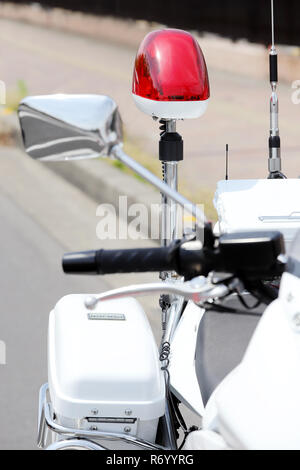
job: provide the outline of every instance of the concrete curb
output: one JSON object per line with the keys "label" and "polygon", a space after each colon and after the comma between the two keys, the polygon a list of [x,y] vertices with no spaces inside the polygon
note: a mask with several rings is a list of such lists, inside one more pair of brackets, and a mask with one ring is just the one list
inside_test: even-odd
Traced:
{"label": "concrete curb", "polygon": [[85,160],[74,162],[58,162],[46,163],[47,167],[61,176],[76,186],[93,199],[98,202],[111,204],[117,209],[119,206],[119,196],[126,196],[128,206],[135,204],[143,204],[150,210],[151,204],[158,204],[160,200],[159,192],[154,189],[149,185],[144,183],[101,160],[96,159],[94,160]]}
{"label": "concrete curb", "polygon": [[[154,189],[148,184],[139,181],[134,177],[116,168],[104,160],[95,159],[91,160],[83,160],[75,162],[52,162],[45,163],[47,167],[81,190],[87,195],[99,204],[108,204],[114,207],[117,215],[122,217],[126,223],[130,218],[127,210],[135,204],[146,208],[148,216],[148,220],[147,231],[143,231],[143,227],[139,228],[145,238],[152,239],[151,228],[151,217],[154,217],[156,221],[159,221],[159,209],[158,205],[161,199],[159,192]],[[126,203],[127,209],[126,214],[119,212],[120,204],[120,197],[126,197]],[[137,206],[137,214],[140,212]]]}

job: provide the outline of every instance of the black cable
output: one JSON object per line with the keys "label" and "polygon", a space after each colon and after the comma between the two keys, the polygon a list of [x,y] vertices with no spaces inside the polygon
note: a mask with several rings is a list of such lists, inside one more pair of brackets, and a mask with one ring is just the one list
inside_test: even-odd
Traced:
{"label": "black cable", "polygon": [[166,374],[167,377],[166,382],[167,394],[169,401],[170,404],[177,422],[177,424],[176,429],[181,428],[181,429],[184,434],[189,431],[188,430],[186,424],[178,407],[178,406],[175,405],[172,392],[170,390],[170,374],[168,370],[169,369],[162,369]]}
{"label": "black cable", "polygon": [[268,305],[272,302],[278,298],[279,289],[275,288],[270,285],[268,285],[261,281],[257,281],[255,282],[244,282],[246,290],[249,292],[256,298],[260,300],[265,304]]}
{"label": "black cable", "polygon": [[181,450],[183,447],[189,434],[192,432],[199,430],[200,429],[196,426],[191,426],[187,431],[184,436],[184,438],[182,442],[178,448],[178,450]]}
{"label": "black cable", "polygon": [[179,409],[175,404],[173,397],[173,395],[170,390],[170,374],[168,368],[169,364],[170,346],[169,342],[162,343],[159,359],[163,364],[161,368],[166,374],[166,391],[167,397],[171,406],[173,413],[172,417],[176,419],[175,426],[176,429],[181,428],[184,434],[188,431],[186,424]]}
{"label": "black cable", "polygon": [[257,299],[257,302],[252,306],[248,305],[245,300],[240,293],[236,291],[238,298],[242,305],[248,310],[252,310],[256,308],[261,304],[261,300],[259,299]]}
{"label": "black cable", "polygon": [[171,406],[172,411],[171,415],[173,422],[174,427],[175,427],[177,431],[180,427],[184,435],[183,440],[177,450],[181,450],[184,445],[189,434],[194,431],[198,430],[198,426],[193,426],[188,428],[180,410],[178,401],[175,403],[176,398],[170,390],[170,374],[168,368],[169,364],[170,346],[170,342],[164,342],[162,345],[160,355],[160,361],[166,363],[160,368],[165,372],[166,376],[166,388],[167,398]]}

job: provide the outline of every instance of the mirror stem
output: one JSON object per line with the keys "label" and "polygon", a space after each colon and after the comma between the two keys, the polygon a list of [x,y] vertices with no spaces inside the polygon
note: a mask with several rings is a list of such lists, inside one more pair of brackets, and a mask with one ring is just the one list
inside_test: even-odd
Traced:
{"label": "mirror stem", "polygon": [[111,151],[111,155],[115,158],[120,161],[140,176],[146,180],[158,189],[162,193],[177,203],[185,209],[188,212],[196,218],[196,223],[199,227],[203,227],[207,220],[204,213],[197,205],[193,203],[176,191],[171,188],[152,173],[126,154],[123,150],[119,145],[115,145]]}

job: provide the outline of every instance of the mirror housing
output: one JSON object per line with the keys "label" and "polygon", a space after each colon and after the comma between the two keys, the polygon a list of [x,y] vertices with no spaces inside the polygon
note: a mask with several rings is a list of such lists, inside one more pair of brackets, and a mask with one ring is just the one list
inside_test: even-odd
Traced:
{"label": "mirror housing", "polygon": [[30,97],[25,98],[20,104],[18,112],[25,150],[34,159],[46,161],[59,161],[94,158],[101,156],[109,156],[118,160],[154,186],[163,194],[179,204],[194,216],[201,227],[207,221],[203,212],[194,204],[137,162],[123,151],[122,146],[123,139],[121,118],[116,103],[110,97],[99,95],[69,95],[61,94]]}
{"label": "mirror housing", "polygon": [[120,115],[115,101],[108,96],[100,95],[78,95],[58,94],[27,97],[20,103],[18,111],[19,118],[25,150],[32,158],[45,161],[57,161],[96,158],[100,156],[110,156],[111,150],[114,146],[122,143],[122,124]]}

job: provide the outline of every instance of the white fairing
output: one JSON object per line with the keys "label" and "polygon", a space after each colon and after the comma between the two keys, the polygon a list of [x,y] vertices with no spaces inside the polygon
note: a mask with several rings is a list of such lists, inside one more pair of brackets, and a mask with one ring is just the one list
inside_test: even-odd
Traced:
{"label": "white fairing", "polygon": [[183,314],[176,330],[171,344],[170,363],[169,367],[170,377],[170,384],[172,392],[188,407],[201,416],[203,416],[204,410],[203,402],[196,374],[195,365],[195,357],[197,340],[197,336],[199,325],[205,311],[190,301]]}
{"label": "white fairing", "polygon": [[147,98],[141,97],[133,93],[132,95],[136,105],[141,111],[151,116],[166,119],[187,119],[198,118],[202,116],[205,112],[208,105],[209,99],[200,101],[162,101],[152,100]]}
{"label": "white fairing", "polygon": [[[89,312],[84,305],[85,295],[69,295],[61,299],[51,313],[49,323],[48,356],[49,390],[53,409],[60,423],[67,426],[89,429],[93,421],[86,418],[93,418],[98,430],[123,433],[126,427],[128,433],[151,441],[155,441],[158,419],[165,413],[165,383],[159,360],[157,347],[147,318],[141,306],[135,299],[129,298],[99,303],[95,310]],[[101,422],[101,418],[119,418],[118,422],[107,423]],[[135,419],[134,423],[126,424],[127,418]]]}
{"label": "white fairing", "polygon": [[217,426],[215,418],[210,424],[206,421],[206,429],[212,428],[218,431],[226,441],[228,446],[234,449],[300,449],[300,409],[299,405],[300,389],[300,328],[294,320],[300,308],[300,279],[288,273],[284,273],[282,281],[279,299],[271,304],[267,309],[255,332],[241,365],[230,374],[218,388],[211,399],[217,411]]}
{"label": "white fairing", "polygon": [[241,231],[278,230],[282,232],[285,240],[286,248],[288,249],[297,231],[300,227],[300,179],[283,179],[273,180],[264,179],[260,180],[226,180],[218,182],[214,202],[218,215],[219,222],[215,230],[222,233]]}

